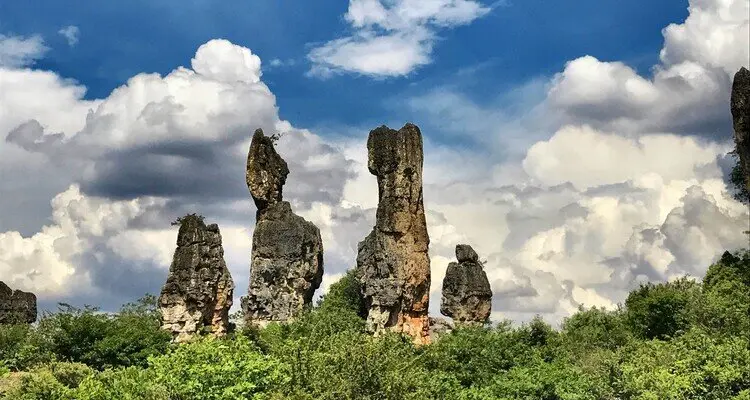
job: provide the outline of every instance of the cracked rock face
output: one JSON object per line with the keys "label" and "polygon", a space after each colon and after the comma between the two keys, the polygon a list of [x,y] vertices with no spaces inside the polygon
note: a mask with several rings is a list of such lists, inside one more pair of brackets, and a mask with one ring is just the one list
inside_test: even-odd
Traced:
{"label": "cracked rock face", "polygon": [[414,124],[407,124],[398,131],[382,126],[371,131],[368,138],[368,170],[378,178],[379,199],[374,230],[358,245],[357,275],[362,287],[362,292],[368,312],[367,327],[370,332],[377,334],[390,330],[410,335],[417,344],[429,343],[429,321],[428,314],[430,283],[430,262],[428,254],[429,240],[424,212],[422,187],[423,151],[421,132]]}
{"label": "cracked rock face", "polygon": [[289,172],[286,163],[275,150],[271,138],[265,136],[261,130],[257,130],[253,137],[249,152],[246,177],[249,190],[258,208],[252,246],[250,280],[247,296],[242,299],[242,307],[247,322],[261,326],[273,321],[283,322],[291,320],[311,304],[314,293],[321,284],[323,273],[323,249],[320,231],[315,225],[292,212],[290,203],[282,200],[282,187]]}
{"label": "cracked rock face", "polygon": [[459,323],[483,323],[487,321],[490,315],[492,294],[490,284],[476,253],[470,245],[457,245],[455,251],[458,262],[451,262],[448,267],[443,281],[441,307],[441,313]]}
{"label": "cracked rock face", "polygon": [[737,150],[744,173],[745,183],[750,191],[750,70],[743,67],[735,74],[733,84],[731,96],[731,112],[733,117],[734,135],[735,142],[737,146]]}
{"label": "cracked rock face", "polygon": [[8,286],[4,282],[0,281],[0,324],[30,324],[36,321],[37,317],[37,301],[36,297],[33,293],[25,292],[18,290],[13,290]]}
{"label": "cracked rock face", "polygon": [[229,310],[232,306],[234,283],[223,257],[222,241],[218,225],[214,224],[206,226],[201,217],[190,215],[182,218],[178,234],[177,245],[167,280],[159,298],[159,304],[162,315],[162,327],[172,333],[176,342],[183,342],[202,332],[207,331],[216,336],[221,336],[227,333],[229,326]]}

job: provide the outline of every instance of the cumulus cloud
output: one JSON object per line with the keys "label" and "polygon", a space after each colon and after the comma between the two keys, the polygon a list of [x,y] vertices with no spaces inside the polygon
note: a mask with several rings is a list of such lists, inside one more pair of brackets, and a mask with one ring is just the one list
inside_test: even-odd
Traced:
{"label": "cumulus cloud", "polygon": [[[204,76],[224,82],[230,82],[237,81],[251,83],[259,83],[261,74],[261,60],[248,49],[243,47],[237,46],[226,40],[220,40],[214,39],[200,46],[195,56],[192,60],[192,67],[195,72]],[[222,60],[222,62],[214,62],[218,59]]]}
{"label": "cumulus cloud", "polygon": [[644,77],[622,62],[604,62],[592,56],[585,56],[569,62],[563,71],[554,78],[549,93],[549,102],[562,116],[563,123],[587,123],[596,127],[633,135],[656,132],[678,132],[722,139],[731,128],[731,120],[726,118],[732,76],[741,66],[746,66],[750,57],[750,4],[744,0],[691,0],[688,19],[680,24],[671,24],[663,30],[664,44],[660,54],[661,63],[653,67],[653,77]]}
{"label": "cumulus cloud", "polygon": [[310,74],[325,77],[335,73],[352,72],[377,77],[389,77],[406,75],[419,67],[430,63],[433,49],[439,30],[468,24],[488,13],[491,9],[475,0],[401,0],[393,1],[371,0],[350,0],[348,10],[344,18],[354,31],[352,35],[330,41],[312,50],[307,56],[313,64]]}
{"label": "cumulus cloud", "polygon": [[[84,195],[76,185],[71,185],[67,190],[52,198],[52,223],[43,227],[41,231],[30,237],[23,237],[19,232],[11,231],[0,234],[0,270],[4,279],[10,282],[12,286],[34,291],[43,297],[70,295],[72,289],[94,290],[95,288],[87,284],[94,280],[111,279],[113,271],[108,270],[108,265],[87,263],[85,257],[89,256],[95,258],[102,256],[99,245],[109,237],[127,228],[128,222],[148,208],[159,206],[159,200],[145,198],[128,201],[113,202],[106,199],[92,198]],[[138,276],[133,276],[128,284],[133,286],[138,280]]]}
{"label": "cumulus cloud", "polygon": [[64,37],[68,43],[69,46],[73,47],[78,43],[80,35],[80,29],[76,26],[70,25],[60,29],[57,33]]}
{"label": "cumulus cloud", "polygon": [[[283,133],[278,148],[293,169],[284,193],[301,213],[320,213],[324,204],[339,204],[346,180],[354,175],[346,158],[334,144],[328,143],[309,131],[297,129],[278,117],[274,96],[261,80],[260,59],[249,50],[224,40],[212,40],[199,47],[192,61],[192,68],[179,67],[165,76],[139,73],[104,99],[90,101],[82,99],[86,89],[51,72],[15,68],[0,70],[4,82],[9,82],[0,101],[19,112],[1,122],[6,144],[0,147],[0,168],[12,178],[4,182],[4,188],[20,188],[16,209],[19,215],[52,214],[54,219],[19,230],[19,220],[2,220],[6,237],[4,268],[17,286],[39,292],[41,300],[71,296],[80,300],[96,293],[109,293],[100,300],[110,307],[149,291],[159,291],[174,248],[174,229],[163,228],[178,215],[195,211],[220,224],[225,241],[227,257],[237,282],[238,296],[244,293],[248,272],[248,258],[255,210],[244,182],[244,168],[252,131],[259,126],[269,133]],[[127,205],[157,202],[122,216],[112,228],[81,232],[89,215],[100,215],[108,222]],[[51,205],[28,204],[24,197],[56,188],[58,194]],[[46,104],[16,101],[25,95],[45,98]],[[69,214],[71,204],[85,204],[88,210]],[[46,269],[37,274],[27,263],[44,263]],[[346,269],[331,262],[328,270],[335,274]],[[66,252],[50,243],[67,243]],[[32,254],[44,255],[44,260],[33,260]]]}

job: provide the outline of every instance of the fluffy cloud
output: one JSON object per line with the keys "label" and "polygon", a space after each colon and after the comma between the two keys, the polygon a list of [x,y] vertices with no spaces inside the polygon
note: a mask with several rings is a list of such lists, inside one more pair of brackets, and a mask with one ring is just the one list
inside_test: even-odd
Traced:
{"label": "fluffy cloud", "polygon": [[[0,273],[11,286],[34,291],[42,298],[54,296],[68,296],[75,290],[81,290],[92,296],[98,288],[91,284],[96,281],[108,280],[121,275],[122,271],[116,271],[105,263],[89,263],[86,258],[100,259],[106,256],[101,251],[111,237],[126,229],[130,221],[150,208],[158,207],[163,203],[156,199],[143,198],[134,200],[113,202],[106,199],[88,197],[82,194],[78,186],[73,185],[52,199],[52,223],[43,227],[41,231],[30,237],[23,237],[19,232],[11,231],[0,234]],[[140,281],[138,275],[132,275],[127,285],[133,285]]]}
{"label": "fluffy cloud", "polygon": [[[354,174],[341,150],[308,131],[297,129],[278,118],[275,97],[261,80],[260,59],[249,50],[224,40],[211,40],[197,49],[191,69],[179,67],[165,76],[139,73],[102,100],[83,100],[86,89],[51,72],[6,67],[0,71],[2,103],[15,113],[1,122],[6,142],[0,149],[0,167],[9,178],[3,188],[18,189],[19,196],[0,200],[21,217],[2,220],[3,275],[16,286],[37,292],[43,301],[72,298],[82,301],[98,294],[101,305],[111,308],[140,294],[159,291],[174,249],[174,230],[168,222],[187,212],[199,212],[222,227],[228,262],[237,282],[238,296],[244,293],[247,281],[251,231],[255,210],[244,182],[244,167],[252,131],[258,127],[283,134],[278,147],[293,169],[284,193],[302,213],[319,214],[326,204],[339,204],[346,180]],[[60,192],[49,207],[31,201],[35,193]],[[51,211],[54,220],[25,224],[19,221],[27,215],[48,215]],[[332,273],[341,273],[345,269],[334,262],[327,266]]]}
{"label": "fluffy cloud", "polygon": [[334,73],[353,72],[376,77],[386,77],[406,75],[417,68],[431,62],[431,56],[437,37],[437,30],[468,24],[489,12],[491,9],[474,0],[405,0],[392,1],[372,0],[350,0],[348,11],[344,17],[355,32],[352,36],[332,40],[312,50],[307,56],[314,64],[310,74],[326,77]]}
{"label": "fluffy cloud", "polygon": [[37,35],[28,37],[12,36],[7,36],[0,34],[0,68],[5,67],[20,67],[32,64],[37,59],[41,57],[49,49],[45,46],[42,37]]}
{"label": "fluffy cloud", "polygon": [[744,0],[691,0],[689,9],[690,13],[684,24],[670,24],[663,31],[665,42],[660,54],[661,63],[654,67],[653,77],[644,77],[622,62],[603,62],[592,56],[581,57],[568,63],[564,71],[556,76],[549,92],[549,102],[562,116],[564,123],[587,123],[596,127],[633,135],[656,132],[679,132],[723,139],[731,126],[731,120],[726,118],[732,75],[750,59],[750,4]]}

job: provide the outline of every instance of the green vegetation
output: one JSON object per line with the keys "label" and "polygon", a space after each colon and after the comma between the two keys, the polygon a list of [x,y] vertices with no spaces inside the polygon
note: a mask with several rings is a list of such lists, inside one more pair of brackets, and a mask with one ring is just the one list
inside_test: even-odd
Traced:
{"label": "green vegetation", "polygon": [[189,399],[342,400],[456,399],[461,400],[520,399],[563,400],[750,399],[750,251],[726,252],[719,261],[710,267],[702,283],[684,278],[667,283],[647,284],[632,291],[620,309],[581,308],[556,330],[539,318],[515,328],[509,322],[456,329],[431,345],[416,347],[406,338],[392,334],[374,338],[364,332],[363,308],[352,272],[331,287],[329,294],[293,323],[257,328],[245,328],[224,339],[203,338],[181,346],[169,344],[169,336],[159,329],[154,297],[148,296],[110,316],[90,307],[78,309],[63,304],[56,313],[45,315],[36,326],[0,326],[0,394],[11,399],[78,400],[185,400]]}

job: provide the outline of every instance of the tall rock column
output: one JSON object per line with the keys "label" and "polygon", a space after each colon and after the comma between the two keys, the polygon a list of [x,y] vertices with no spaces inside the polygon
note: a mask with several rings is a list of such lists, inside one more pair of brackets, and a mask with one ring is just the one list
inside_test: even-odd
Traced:
{"label": "tall rock column", "polygon": [[734,135],[737,150],[744,173],[745,183],[750,191],[750,70],[743,67],[735,74],[733,84],[731,96],[731,112],[733,117]]}
{"label": "tall rock column", "polygon": [[457,245],[455,251],[458,262],[451,262],[448,266],[443,282],[441,305],[440,309],[442,314],[451,318],[458,323],[485,323],[489,318],[491,310],[492,291],[486,274],[476,252],[468,245]]}
{"label": "tall rock column", "polygon": [[18,290],[13,290],[8,286],[4,282],[0,281],[0,324],[30,324],[36,321],[37,317],[37,301],[36,297],[33,293],[25,292]]}
{"label": "tall rock column", "polygon": [[371,131],[368,138],[368,170],[378,178],[379,199],[374,230],[358,245],[357,274],[362,284],[362,292],[368,312],[367,327],[370,332],[377,334],[387,330],[404,333],[411,336],[417,344],[429,343],[429,322],[428,313],[430,282],[430,262],[428,254],[429,240],[424,212],[422,180],[423,162],[423,149],[421,132],[417,126],[409,123],[398,131],[382,126]]}
{"label": "tall rock column", "polygon": [[218,225],[214,224],[206,226],[202,217],[191,214],[178,220],[180,226],[177,239],[177,245],[167,280],[161,292],[159,304],[162,315],[162,327],[172,333],[176,342],[183,342],[207,329],[214,335],[219,336],[226,334],[229,326],[229,310],[232,306],[234,283],[223,257],[222,241]]}
{"label": "tall rock column", "polygon": [[287,164],[274,148],[273,140],[258,129],[253,135],[247,161],[246,180],[251,195],[257,207],[255,230],[253,234],[250,279],[248,295],[241,300],[246,322],[261,326],[273,321],[283,322],[291,320],[311,304],[315,290],[320,286],[323,274],[323,249],[320,231],[315,225],[292,212],[290,203],[282,200],[282,189],[289,171]]}

